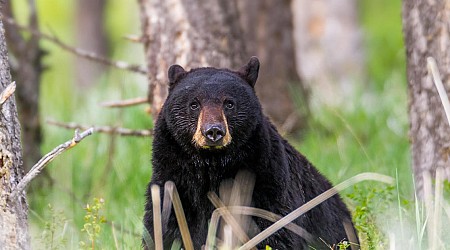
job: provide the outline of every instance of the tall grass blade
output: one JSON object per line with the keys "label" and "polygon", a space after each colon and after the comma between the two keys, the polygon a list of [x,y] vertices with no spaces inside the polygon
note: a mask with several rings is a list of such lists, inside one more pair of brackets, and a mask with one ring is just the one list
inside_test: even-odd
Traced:
{"label": "tall grass blade", "polygon": [[427,60],[428,69],[432,76],[439,95],[444,108],[448,123],[449,123],[450,126],[450,102],[448,98],[447,94],[442,82],[439,70],[438,69],[436,61],[433,57],[428,57]]}
{"label": "tall grass blade", "polygon": [[386,183],[393,184],[394,182],[393,178],[388,176],[375,173],[363,173],[352,177],[319,195],[281,219],[257,235],[245,244],[238,249],[241,250],[246,250],[250,249],[254,247],[259,243],[300,216],[307,212],[322,202],[336,194],[340,191],[362,181],[369,180],[377,181]]}
{"label": "tall grass blade", "polygon": [[157,185],[152,185],[151,188],[151,192],[153,211],[154,236],[155,246],[155,250],[163,250],[163,236],[162,232],[161,215],[161,206],[160,191],[160,187]]}
{"label": "tall grass blade", "polygon": [[186,250],[194,250],[192,240],[186,220],[186,219],[180,198],[175,185],[172,181],[167,182],[167,183],[170,195],[171,195],[173,205],[175,212],[175,213],[180,230],[182,238],[183,243]]}

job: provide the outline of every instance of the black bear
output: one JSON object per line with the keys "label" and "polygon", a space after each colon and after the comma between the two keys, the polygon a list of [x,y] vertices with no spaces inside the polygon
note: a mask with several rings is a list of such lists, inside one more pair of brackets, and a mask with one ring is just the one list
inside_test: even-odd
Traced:
{"label": "black bear", "polygon": [[[162,187],[168,181],[173,181],[178,189],[195,249],[201,249],[207,238],[208,224],[214,208],[206,196],[209,191],[218,193],[220,183],[224,180],[232,178],[242,169],[253,173],[255,180],[252,202],[253,207],[260,208],[284,216],[333,186],[311,163],[288,143],[264,115],[254,89],[259,70],[259,60],[253,56],[249,62],[238,71],[208,67],[192,69],[188,72],[178,65],[171,66],[168,71],[169,93],[155,125],[152,156],[153,174],[147,190],[144,223],[146,231],[153,237],[153,219],[150,186],[156,184]],[[310,242],[283,228],[259,244],[258,249],[267,245],[275,249],[304,249],[311,245],[317,249],[328,249],[335,244],[347,239],[344,222],[354,231],[350,213],[339,196],[335,195],[294,221],[315,237],[315,242]],[[176,239],[182,239],[173,210],[164,231],[165,246],[169,246]],[[254,222],[261,231],[272,224],[268,221],[255,217]]]}

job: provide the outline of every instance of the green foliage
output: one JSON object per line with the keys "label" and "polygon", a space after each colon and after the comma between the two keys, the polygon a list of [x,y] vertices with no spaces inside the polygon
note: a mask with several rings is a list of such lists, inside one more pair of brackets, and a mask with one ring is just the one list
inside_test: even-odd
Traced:
{"label": "green foliage", "polygon": [[337,249],[341,250],[345,250],[349,249],[349,248],[351,245],[351,243],[347,241],[341,241],[343,242],[339,242],[336,246],[337,246]]}
{"label": "green foliage", "polygon": [[84,217],[85,224],[81,230],[83,232],[88,236],[89,242],[87,243],[83,241],[80,242],[80,246],[84,249],[93,249],[98,248],[97,239],[99,238],[102,228],[102,224],[106,224],[106,219],[103,214],[104,205],[105,201],[101,198],[93,198],[93,205],[87,204],[84,208],[86,214]]}
{"label": "green foliage", "polygon": [[53,208],[51,204],[48,204],[48,211],[50,214],[50,219],[44,222],[43,230],[40,236],[39,240],[42,245],[42,249],[47,249],[51,250],[62,249],[66,243],[65,235],[66,231],[66,228],[68,221],[64,215],[63,211],[57,211]]}
{"label": "green foliage", "polygon": [[355,186],[353,192],[347,195],[351,200],[354,207],[353,212],[353,219],[361,241],[361,249],[387,249],[387,244],[386,237],[377,226],[377,220],[381,214],[383,214],[390,206],[394,200],[394,187],[374,187],[363,190],[357,186]]}

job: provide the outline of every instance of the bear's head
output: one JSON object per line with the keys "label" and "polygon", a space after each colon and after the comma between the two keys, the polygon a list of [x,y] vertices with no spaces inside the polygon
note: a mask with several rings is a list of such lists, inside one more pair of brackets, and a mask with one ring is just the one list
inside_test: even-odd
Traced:
{"label": "bear's head", "polygon": [[258,76],[259,62],[256,57],[252,57],[249,62],[237,71],[226,69],[219,69],[210,67],[193,69],[188,72],[178,65],[171,66],[168,71],[169,87],[169,94],[163,107],[162,115],[173,138],[183,147],[190,147],[199,150],[212,150],[217,151],[234,145],[239,147],[247,141],[260,122],[262,116],[260,104],[255,94],[254,87]]}

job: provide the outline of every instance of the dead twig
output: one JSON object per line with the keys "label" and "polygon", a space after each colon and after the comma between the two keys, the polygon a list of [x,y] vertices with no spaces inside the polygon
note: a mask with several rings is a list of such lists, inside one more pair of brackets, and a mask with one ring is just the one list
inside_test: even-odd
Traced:
{"label": "dead twig", "polygon": [[1,107],[11,95],[15,92],[16,88],[16,84],[15,82],[11,82],[0,94],[0,109]]}
{"label": "dead twig", "polygon": [[79,129],[83,130],[89,128],[93,128],[94,131],[100,133],[113,134],[117,134],[123,136],[129,136],[148,137],[153,135],[151,134],[153,134],[151,130],[134,130],[126,128],[115,127],[107,126],[88,126],[75,123],[72,122],[68,123],[60,122],[52,120],[47,120],[48,124],[68,129]]}
{"label": "dead twig", "polygon": [[14,19],[10,18],[3,18],[4,22],[14,26],[21,30],[24,30],[29,32],[33,35],[40,38],[45,39],[57,45],[61,48],[78,56],[83,57],[96,62],[106,65],[114,67],[119,69],[126,70],[146,75],[148,70],[139,65],[133,65],[126,62],[120,61],[114,61],[108,58],[104,57],[92,52],[70,46],[60,40],[57,36],[53,35],[49,35],[41,32],[33,28],[21,25],[17,23]]}
{"label": "dead twig", "polygon": [[144,39],[144,37],[136,35],[126,35],[124,36],[123,37],[123,38],[129,41],[136,43],[143,43]]}
{"label": "dead twig", "polygon": [[76,129],[74,137],[70,140],[58,146],[41,158],[30,170],[22,179],[13,191],[11,195],[11,200],[15,200],[17,198],[18,194],[23,192],[26,187],[49,163],[59,155],[65,151],[75,146],[80,142],[86,137],[90,135],[95,131],[91,128],[81,133],[80,133]]}
{"label": "dead twig", "polygon": [[148,104],[149,102],[147,97],[139,97],[137,98],[129,99],[125,100],[115,101],[110,101],[101,103],[99,104],[103,107],[114,108],[119,108],[133,106],[143,104]]}

